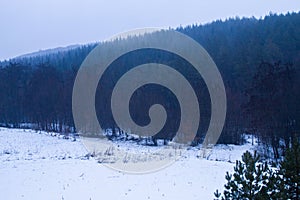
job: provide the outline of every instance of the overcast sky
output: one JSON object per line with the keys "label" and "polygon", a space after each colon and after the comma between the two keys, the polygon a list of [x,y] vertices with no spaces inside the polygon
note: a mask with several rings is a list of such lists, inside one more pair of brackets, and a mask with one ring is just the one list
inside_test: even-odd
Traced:
{"label": "overcast sky", "polygon": [[133,29],[147,27],[172,27],[183,26],[191,24],[202,24],[215,20],[238,16],[254,17],[259,17],[267,15],[270,11],[274,13],[285,13],[289,11],[300,11],[300,0],[190,0],[181,1],[175,0],[110,0],[6,0],[0,0],[0,60],[6,59],[30,52],[75,44],[81,44],[104,40],[117,33]]}

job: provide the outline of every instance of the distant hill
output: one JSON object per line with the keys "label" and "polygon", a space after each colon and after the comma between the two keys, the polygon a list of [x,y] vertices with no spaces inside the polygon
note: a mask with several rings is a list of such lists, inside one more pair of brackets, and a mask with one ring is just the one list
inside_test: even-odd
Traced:
{"label": "distant hill", "polygon": [[[262,19],[250,18],[241,18],[230,19],[223,21],[219,20],[205,25],[192,25],[185,27],[179,27],[176,30],[186,34],[200,43],[210,54],[216,63],[225,79],[226,83],[234,87],[244,86],[253,74],[253,69],[262,61],[275,62],[273,61],[289,62],[293,63],[297,69],[300,68],[300,13],[289,13],[285,15],[279,15],[273,14]],[[58,68],[78,68],[87,55],[97,44],[96,43],[84,45],[75,45],[40,51],[20,56],[0,63],[0,66],[6,65],[10,62],[33,66],[47,63]],[[246,79],[246,83],[245,81],[239,79]]]}
{"label": "distant hill", "polygon": [[[279,62],[283,64],[288,63],[295,69],[294,91],[300,91],[300,78],[299,74],[300,68],[300,12],[277,15],[272,14],[261,19],[251,18],[239,18],[217,21],[203,25],[192,25],[185,27],[179,27],[175,29],[191,37],[202,45],[209,53],[217,65],[225,83],[228,101],[228,112],[225,126],[223,130],[221,141],[225,143],[239,143],[246,124],[242,107],[248,100],[245,94],[245,90],[250,87],[255,73],[262,62],[272,63]],[[97,45],[106,45],[107,43],[76,45],[66,47],[40,51],[14,58],[7,61],[0,62],[0,124],[16,126],[22,122],[28,122],[37,123],[41,129],[61,130],[65,126],[73,130],[74,126],[72,115],[72,88],[77,71],[85,58]],[[295,92],[295,99],[299,98],[299,94]],[[299,105],[294,104],[293,110]],[[111,45],[117,41],[110,41]],[[53,124],[60,123],[58,127]]]}
{"label": "distant hill", "polygon": [[79,48],[82,45],[69,45],[71,46],[63,47],[59,47],[51,49],[41,50],[39,50],[39,51],[26,54],[25,54],[14,58],[12,59],[18,61],[16,60],[27,58],[34,57],[49,56],[47,55],[61,53],[69,51],[73,49]]}

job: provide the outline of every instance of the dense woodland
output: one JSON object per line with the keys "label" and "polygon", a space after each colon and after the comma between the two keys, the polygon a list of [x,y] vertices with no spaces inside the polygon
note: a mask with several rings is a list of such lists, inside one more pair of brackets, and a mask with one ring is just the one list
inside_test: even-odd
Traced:
{"label": "dense woodland", "polygon": [[[265,146],[267,150],[272,149],[272,155],[276,158],[285,153],[284,149],[291,144],[291,140],[299,137],[300,129],[300,19],[300,12],[283,15],[271,14],[262,19],[248,18],[241,19],[237,18],[224,21],[216,21],[209,24],[180,27],[177,30],[191,37],[201,44],[209,53],[220,70],[226,88],[228,108],[226,122],[219,142],[239,144],[243,142],[243,133],[248,132],[256,135]],[[72,117],[72,90],[77,71],[87,55],[97,44],[91,44],[68,50],[41,56],[15,58],[0,63],[0,122],[1,126],[20,127],[30,123],[37,129],[70,133],[76,131]],[[176,129],[176,113],[172,110],[177,107],[177,101],[172,97],[161,99],[157,96],[152,97],[165,106],[169,116],[175,120],[174,128]],[[208,123],[210,118],[209,99],[202,104],[199,109],[204,112],[201,120]],[[168,60],[167,64],[177,63],[177,67],[181,61],[171,55],[159,58],[159,61],[164,63],[164,59]],[[207,126],[203,125],[199,130],[194,143],[201,142]],[[117,128],[109,116],[103,122],[106,128]],[[97,115],[107,115],[106,110],[96,103]],[[169,93],[163,89],[152,86],[148,88],[141,88],[141,92],[145,90],[159,91]],[[134,57],[123,60],[124,65],[130,63],[137,64]],[[202,79],[192,78],[191,82],[200,83],[199,87],[203,88]],[[111,73],[115,74],[119,71],[125,70],[121,67],[113,67]],[[192,71],[186,71],[182,68],[182,73],[187,73],[187,76],[193,76]],[[206,89],[199,91],[199,96],[207,94]],[[136,120],[143,118],[143,114],[135,114]],[[108,83],[103,86],[112,87],[113,83]],[[97,102],[101,102],[101,97],[96,97]],[[139,98],[138,91],[134,98]],[[152,52],[151,55],[155,56],[157,52]],[[149,100],[147,96],[139,96]],[[172,138],[172,132],[167,136]],[[141,120],[140,125],[146,122]],[[144,55],[139,54],[139,59]]]}

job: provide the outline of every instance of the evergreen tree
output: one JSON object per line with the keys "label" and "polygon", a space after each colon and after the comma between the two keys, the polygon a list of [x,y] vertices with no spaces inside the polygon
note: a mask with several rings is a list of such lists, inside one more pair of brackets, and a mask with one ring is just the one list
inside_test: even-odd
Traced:
{"label": "evergreen tree", "polygon": [[254,155],[247,151],[242,155],[242,161],[236,161],[236,165],[234,168],[234,173],[232,174],[227,173],[225,177],[227,181],[225,185],[225,189],[222,196],[218,191],[215,192],[215,196],[217,199],[228,200],[238,200],[242,199],[251,200],[277,199],[278,195],[276,187],[278,184],[278,176],[269,169],[267,163],[259,163],[259,157],[255,151]]}
{"label": "evergreen tree", "polygon": [[300,147],[299,142],[294,142],[292,146],[292,148],[286,150],[286,154],[284,159],[282,162],[281,161],[279,174],[280,174],[282,178],[280,186],[281,191],[283,200],[284,199],[289,199],[296,200],[300,199]]}

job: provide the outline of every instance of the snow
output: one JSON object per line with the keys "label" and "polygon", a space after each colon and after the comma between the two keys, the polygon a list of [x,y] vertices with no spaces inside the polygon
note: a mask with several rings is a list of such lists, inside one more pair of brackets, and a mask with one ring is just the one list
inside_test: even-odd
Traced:
{"label": "snow", "polygon": [[99,163],[94,159],[87,156],[88,152],[80,140],[64,139],[58,135],[50,133],[40,132],[36,132],[32,130],[12,129],[0,128],[0,193],[1,199],[11,200],[26,199],[30,200],[41,199],[49,200],[60,199],[68,200],[85,199],[89,200],[98,199],[173,199],[213,199],[213,194],[216,189],[222,190],[225,183],[225,175],[226,171],[233,171],[235,159],[239,159],[243,152],[255,148],[249,143],[243,146],[227,145],[218,145],[213,148],[206,158],[199,158],[199,150],[196,148],[192,148],[180,159],[170,166],[156,172],[138,175],[134,174],[130,174],[111,169]]}

